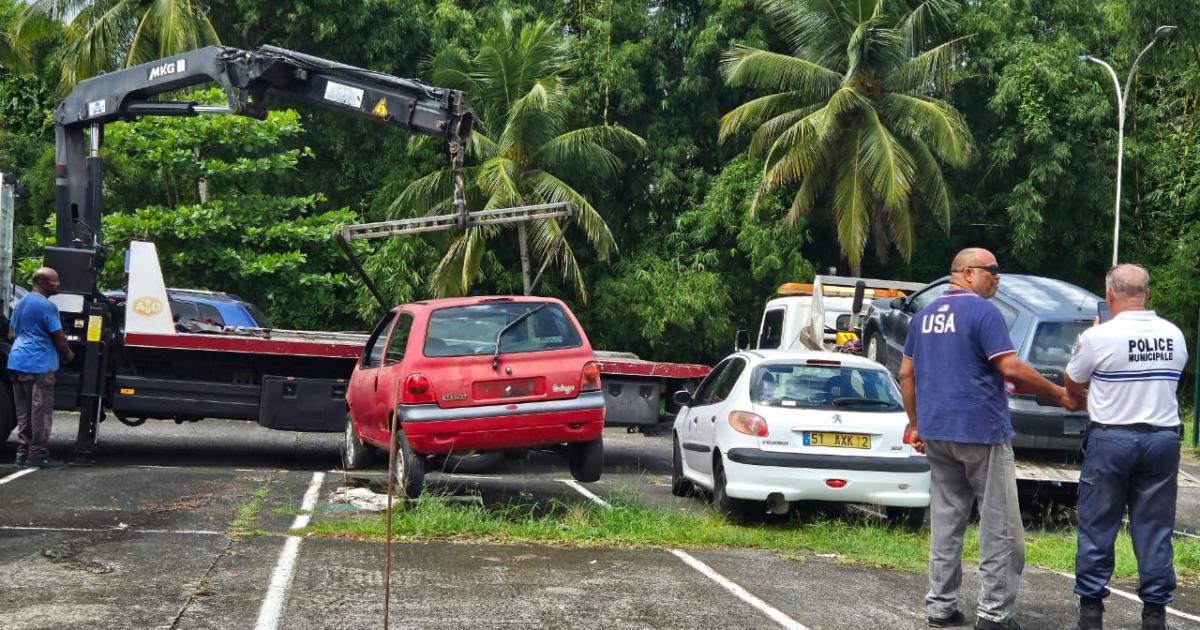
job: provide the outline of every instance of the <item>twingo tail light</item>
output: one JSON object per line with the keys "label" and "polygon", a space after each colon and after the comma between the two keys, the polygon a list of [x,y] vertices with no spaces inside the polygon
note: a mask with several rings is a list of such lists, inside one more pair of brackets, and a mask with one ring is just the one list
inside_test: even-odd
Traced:
{"label": "twingo tail light", "polygon": [[435,402],[435,397],[431,382],[428,378],[419,373],[412,373],[405,380],[401,392],[401,404],[431,403]]}
{"label": "twingo tail light", "polygon": [[600,377],[600,371],[597,363],[593,361],[588,361],[583,367],[581,374],[580,391],[592,391],[599,390],[601,386]]}
{"label": "twingo tail light", "polygon": [[758,437],[769,437],[769,430],[766,421],[760,415],[743,411],[733,411],[729,414],[728,421],[732,428],[737,432]]}

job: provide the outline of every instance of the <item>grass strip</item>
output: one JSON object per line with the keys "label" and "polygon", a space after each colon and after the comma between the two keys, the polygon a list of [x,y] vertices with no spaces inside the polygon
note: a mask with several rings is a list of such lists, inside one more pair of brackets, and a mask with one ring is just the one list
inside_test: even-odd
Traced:
{"label": "grass strip", "polygon": [[236,537],[260,535],[265,533],[258,529],[258,518],[261,513],[263,504],[273,482],[274,472],[268,474],[261,486],[256,489],[248,503],[238,508],[236,516],[230,525],[230,535]]}
{"label": "grass strip", "polygon": [[[810,554],[834,554],[839,561],[913,572],[926,571],[929,531],[914,532],[890,528],[869,517],[852,515],[836,519],[802,520],[748,524],[732,523],[711,510],[700,513],[686,513],[652,509],[621,498],[609,510],[590,504],[558,504],[548,511],[545,506],[515,505],[487,508],[477,504],[449,501],[435,495],[395,509],[392,531],[398,540],[451,540],[490,543],[528,543],[596,547],[757,548],[774,550],[794,559]],[[1074,570],[1075,535],[1074,531],[1026,533],[1027,564],[1072,574]],[[382,541],[387,530],[383,514],[328,517],[304,530],[307,535]],[[1200,577],[1200,540],[1180,539],[1174,542],[1176,569],[1181,579]],[[1115,579],[1134,578],[1137,574],[1130,539],[1123,531],[1117,540]],[[978,529],[972,525],[965,536],[964,559],[971,564],[978,561]]]}

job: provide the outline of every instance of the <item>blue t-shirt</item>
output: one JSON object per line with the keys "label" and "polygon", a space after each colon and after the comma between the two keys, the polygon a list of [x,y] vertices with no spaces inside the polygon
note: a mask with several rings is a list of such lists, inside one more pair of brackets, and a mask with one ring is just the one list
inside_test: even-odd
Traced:
{"label": "blue t-shirt", "polygon": [[945,293],[917,314],[910,322],[903,355],[912,360],[916,378],[918,433],[922,439],[970,443],[996,444],[1011,441],[1013,435],[1004,380],[991,361],[995,358],[1015,351],[1002,315],[997,307],[971,291],[953,290]]}
{"label": "blue t-shirt", "polygon": [[10,324],[14,334],[14,340],[9,356],[7,365],[8,369],[22,372],[35,373],[53,372],[59,370],[59,356],[52,339],[51,334],[62,330],[57,306],[39,293],[31,292],[19,301],[14,308]]}

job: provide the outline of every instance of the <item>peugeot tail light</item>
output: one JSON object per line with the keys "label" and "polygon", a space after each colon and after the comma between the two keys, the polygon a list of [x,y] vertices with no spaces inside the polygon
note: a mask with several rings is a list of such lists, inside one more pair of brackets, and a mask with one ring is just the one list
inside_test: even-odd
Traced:
{"label": "peugeot tail light", "polygon": [[767,424],[764,418],[757,414],[743,411],[734,411],[729,414],[728,421],[730,425],[735,431],[748,435],[759,437],[769,437],[769,430]]}

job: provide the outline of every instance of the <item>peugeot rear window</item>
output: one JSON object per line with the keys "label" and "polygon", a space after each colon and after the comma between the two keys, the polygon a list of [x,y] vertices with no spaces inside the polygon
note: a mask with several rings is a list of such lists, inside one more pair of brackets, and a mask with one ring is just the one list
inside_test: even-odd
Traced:
{"label": "peugeot rear window", "polygon": [[489,355],[494,352],[497,332],[527,312],[539,309],[503,334],[500,347],[501,353],[515,353],[573,348],[582,345],[582,337],[565,311],[558,304],[542,302],[497,302],[439,309],[431,314],[424,346],[424,355],[430,357]]}
{"label": "peugeot rear window", "polygon": [[1037,328],[1029,354],[1028,359],[1030,363],[1043,366],[1065,368],[1071,356],[1075,342],[1080,334],[1091,326],[1092,322],[1080,321],[1069,321],[1065,322],[1043,322]]}
{"label": "peugeot rear window", "polygon": [[833,409],[852,409],[856,411],[897,411],[902,409],[900,395],[889,373],[883,370],[843,366],[799,364],[761,364],[755,368],[750,382],[752,402],[757,405],[780,407]]}

